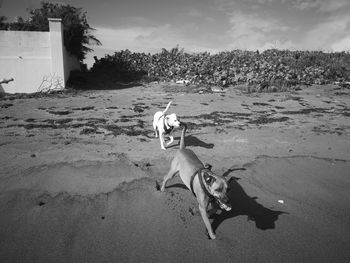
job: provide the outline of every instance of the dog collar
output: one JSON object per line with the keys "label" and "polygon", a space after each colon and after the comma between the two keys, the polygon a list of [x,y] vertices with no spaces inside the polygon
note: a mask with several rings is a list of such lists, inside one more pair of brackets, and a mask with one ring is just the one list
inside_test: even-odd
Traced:
{"label": "dog collar", "polygon": [[203,190],[207,196],[211,199],[213,199],[214,198],[212,194],[210,194],[206,186],[205,185],[204,180],[203,182],[202,170],[206,168],[199,168],[199,169],[195,171],[193,175],[191,176],[190,183],[190,189],[194,195],[195,196],[196,196],[193,189],[193,182],[196,175],[198,175],[200,184]]}

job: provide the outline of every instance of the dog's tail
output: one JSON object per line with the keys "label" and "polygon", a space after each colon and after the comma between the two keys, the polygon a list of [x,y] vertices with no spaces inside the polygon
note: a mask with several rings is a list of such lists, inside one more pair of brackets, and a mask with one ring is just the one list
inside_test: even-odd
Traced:
{"label": "dog's tail", "polygon": [[167,105],[164,111],[163,110],[163,114],[165,114],[169,108],[172,102],[171,100]]}
{"label": "dog's tail", "polygon": [[180,140],[180,149],[185,149],[185,135],[187,128],[187,124],[183,122],[181,122],[181,126],[183,127]]}

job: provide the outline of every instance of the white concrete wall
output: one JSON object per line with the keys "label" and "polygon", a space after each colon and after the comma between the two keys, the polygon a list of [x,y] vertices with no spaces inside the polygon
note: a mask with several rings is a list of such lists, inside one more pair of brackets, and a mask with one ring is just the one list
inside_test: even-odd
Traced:
{"label": "white concrete wall", "polygon": [[49,19],[50,27],[50,32],[16,31],[0,31],[0,78],[13,78],[15,80],[7,84],[1,84],[6,93],[30,93],[47,89],[51,87],[64,88],[65,84],[69,77],[69,74],[72,69],[79,69],[79,63],[77,59],[69,55],[65,49],[63,43],[63,37],[61,19]]}
{"label": "white concrete wall", "polygon": [[41,83],[43,75],[51,74],[51,54],[49,33],[45,32],[8,31],[0,31],[0,78],[14,78],[14,80],[8,84],[4,84],[2,85],[5,91],[10,93],[21,92],[26,93],[35,92]]}

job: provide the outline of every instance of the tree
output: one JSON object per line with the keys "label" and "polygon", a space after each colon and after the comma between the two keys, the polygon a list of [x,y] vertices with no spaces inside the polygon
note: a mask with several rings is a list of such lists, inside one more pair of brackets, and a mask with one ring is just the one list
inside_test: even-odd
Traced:
{"label": "tree", "polygon": [[28,21],[30,20],[25,20],[21,17],[20,16],[16,16],[14,20],[14,22],[10,23],[4,23],[5,27],[6,30],[21,31],[35,31],[35,29],[33,25]]}
{"label": "tree", "polygon": [[7,18],[4,16],[0,16],[0,30],[6,30],[8,26],[8,23],[6,22]]}
{"label": "tree", "polygon": [[90,48],[86,45],[101,45],[101,42],[94,36],[90,33],[95,30],[87,23],[86,12],[83,12],[81,8],[77,8],[69,5],[55,4],[47,2],[41,2],[41,6],[39,8],[28,11],[30,15],[28,20],[18,17],[14,23],[4,23],[6,19],[2,17],[0,21],[1,26],[4,27],[8,24],[6,29],[11,30],[43,31],[49,31],[49,23],[48,18],[61,18],[63,25],[64,44],[68,52],[77,57],[81,61],[85,58],[87,53],[94,50]]}
{"label": "tree", "polygon": [[86,12],[83,12],[81,8],[73,7],[69,5],[63,5],[50,3],[46,2],[42,2],[40,8],[29,11],[31,16],[30,18],[31,22],[34,26],[40,30],[48,31],[49,27],[48,18],[61,18],[64,26],[64,43],[67,49],[70,53],[74,55],[81,61],[85,58],[87,53],[93,51],[92,49],[86,46],[92,44],[101,45],[101,42],[95,37],[91,33],[94,29],[87,23]]}

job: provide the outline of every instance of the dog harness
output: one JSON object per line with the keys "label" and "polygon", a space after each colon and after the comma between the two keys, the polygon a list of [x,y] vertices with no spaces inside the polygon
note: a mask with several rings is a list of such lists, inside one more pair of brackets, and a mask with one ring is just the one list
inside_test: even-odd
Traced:
{"label": "dog harness", "polygon": [[190,189],[194,195],[195,196],[196,196],[193,189],[193,182],[196,175],[198,175],[199,181],[202,188],[205,193],[210,199],[210,201],[214,199],[214,196],[212,194],[211,195],[207,189],[203,180],[202,171],[206,168],[199,168],[199,169],[195,171],[193,175],[191,176],[190,183]]}
{"label": "dog harness", "polygon": [[168,128],[165,121],[165,117],[163,118],[163,122],[164,130],[165,134],[170,134],[174,127],[169,125]]}
{"label": "dog harness", "polygon": [[163,116],[163,125],[164,133],[166,134],[170,134],[174,127],[169,125],[168,127],[166,124],[165,115],[163,114],[159,117],[158,122]]}

